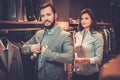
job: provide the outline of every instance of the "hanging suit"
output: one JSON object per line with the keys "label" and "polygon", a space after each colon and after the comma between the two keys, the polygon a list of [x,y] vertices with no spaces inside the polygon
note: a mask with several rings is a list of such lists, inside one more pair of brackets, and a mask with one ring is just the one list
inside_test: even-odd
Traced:
{"label": "hanging suit", "polygon": [[18,47],[13,44],[12,43],[8,41],[8,56],[7,54],[8,58],[6,58],[4,50],[5,51],[6,50],[1,40],[0,41],[0,80],[24,80],[24,76],[23,69],[22,65],[21,54]]}

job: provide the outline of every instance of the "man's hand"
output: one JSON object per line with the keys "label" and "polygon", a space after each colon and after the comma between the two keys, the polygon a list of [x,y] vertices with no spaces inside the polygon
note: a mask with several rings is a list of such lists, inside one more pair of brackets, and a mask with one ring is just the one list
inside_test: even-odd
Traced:
{"label": "man's hand", "polygon": [[36,52],[36,54],[40,53],[41,46],[39,45],[41,44],[33,44],[31,47],[31,51],[34,55]]}

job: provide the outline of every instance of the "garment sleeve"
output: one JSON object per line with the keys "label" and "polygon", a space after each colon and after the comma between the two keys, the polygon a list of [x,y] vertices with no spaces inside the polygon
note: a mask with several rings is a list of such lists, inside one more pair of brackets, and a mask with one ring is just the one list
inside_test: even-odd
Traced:
{"label": "garment sleeve", "polygon": [[94,43],[94,55],[95,57],[90,58],[90,63],[93,64],[97,64],[101,62],[102,61],[103,53],[103,45],[104,43],[102,34],[97,34],[99,35],[95,36],[96,39]]}
{"label": "garment sleeve", "polygon": [[[62,43],[62,51],[63,49],[62,53],[56,52],[52,50],[49,49],[49,48],[45,50],[44,54],[44,58],[45,57],[54,61],[57,61],[63,63],[72,63],[74,59],[74,55],[73,44],[72,39],[70,34],[66,36],[66,34],[63,39],[64,39]],[[59,42],[58,41],[58,43],[59,43]]]}

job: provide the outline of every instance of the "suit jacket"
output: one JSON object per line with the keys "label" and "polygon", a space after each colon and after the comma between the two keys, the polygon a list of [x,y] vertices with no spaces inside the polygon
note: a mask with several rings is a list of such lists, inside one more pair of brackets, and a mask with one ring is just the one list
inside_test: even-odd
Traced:
{"label": "suit jacket", "polygon": [[[64,71],[64,63],[72,63],[74,59],[73,44],[72,39],[70,33],[66,32],[67,31],[60,30],[60,29],[58,26],[57,28],[52,36],[50,41],[48,43],[48,47],[43,54],[43,60],[41,61],[41,65],[38,66],[42,66],[38,68],[38,76],[40,80],[65,80]],[[24,44],[22,48],[24,53],[26,53],[24,54],[30,53],[30,48],[32,44],[36,44],[41,42],[44,35],[44,30],[39,30],[32,39],[25,44]],[[40,72],[45,71],[42,73]]]}
{"label": "suit jacket", "polygon": [[7,61],[4,54],[4,50],[5,50],[2,43],[1,42],[0,40],[0,80],[24,80],[24,76],[22,75],[24,75],[23,70],[21,56],[21,54],[18,47],[17,47],[13,44],[10,42],[8,42],[8,63]]}

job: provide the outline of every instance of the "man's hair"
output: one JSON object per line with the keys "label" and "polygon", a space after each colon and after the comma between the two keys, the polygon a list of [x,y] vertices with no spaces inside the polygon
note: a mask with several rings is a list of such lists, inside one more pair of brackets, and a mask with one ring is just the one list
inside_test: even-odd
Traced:
{"label": "man's hair", "polygon": [[52,10],[55,15],[56,12],[55,7],[50,3],[46,3],[42,5],[40,9],[40,11],[45,8],[47,7],[51,7]]}

